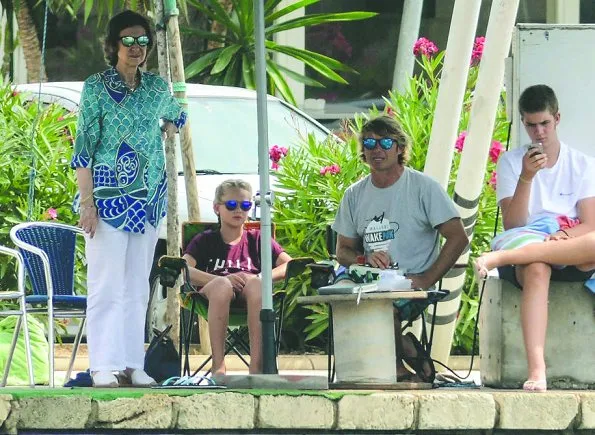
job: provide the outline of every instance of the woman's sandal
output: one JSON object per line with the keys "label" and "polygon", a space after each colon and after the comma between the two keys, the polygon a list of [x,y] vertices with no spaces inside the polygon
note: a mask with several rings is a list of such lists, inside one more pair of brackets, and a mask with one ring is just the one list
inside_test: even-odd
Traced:
{"label": "woman's sandal", "polygon": [[433,383],[436,373],[433,361],[430,355],[425,350],[413,333],[409,332],[404,336],[409,338],[416,350],[416,354],[413,356],[403,356],[403,360],[413,369],[418,377],[424,382],[429,383]]}
{"label": "woman's sandal", "polygon": [[524,391],[533,392],[539,392],[539,393],[548,391],[547,390],[547,383],[546,379],[543,379],[539,380],[529,380],[525,381],[523,385],[523,389]]}

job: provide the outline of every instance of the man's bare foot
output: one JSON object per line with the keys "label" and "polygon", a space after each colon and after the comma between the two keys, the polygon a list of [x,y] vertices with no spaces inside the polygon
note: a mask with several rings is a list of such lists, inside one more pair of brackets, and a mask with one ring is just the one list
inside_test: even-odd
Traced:
{"label": "man's bare foot", "polygon": [[413,372],[411,372],[404,367],[403,366],[397,368],[396,379],[397,377],[397,382],[418,383],[422,383],[423,381]]}

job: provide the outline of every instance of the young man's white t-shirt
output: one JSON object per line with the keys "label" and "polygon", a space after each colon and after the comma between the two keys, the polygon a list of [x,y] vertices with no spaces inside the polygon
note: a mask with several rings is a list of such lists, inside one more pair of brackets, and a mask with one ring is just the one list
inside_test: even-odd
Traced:
{"label": "young man's white t-shirt", "polygon": [[[528,206],[529,216],[528,224],[543,216],[566,216],[573,219],[578,217],[577,203],[584,198],[595,197],[595,177],[591,174],[595,167],[595,160],[579,151],[568,146],[561,142],[558,160],[553,167],[541,169],[533,178]],[[525,146],[504,153],[500,158],[497,167],[497,202],[513,196],[522,170],[522,159],[527,150]]]}

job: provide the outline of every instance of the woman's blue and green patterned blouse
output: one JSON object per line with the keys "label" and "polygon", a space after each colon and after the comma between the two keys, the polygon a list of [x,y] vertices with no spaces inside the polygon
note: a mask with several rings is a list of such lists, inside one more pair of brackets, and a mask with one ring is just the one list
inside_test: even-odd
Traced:
{"label": "woman's blue and green patterned blouse", "polygon": [[134,233],[144,233],[146,222],[157,227],[167,208],[167,189],[165,169],[165,160],[159,120],[172,121],[179,128],[184,124],[186,117],[179,104],[171,94],[167,83],[160,77],[152,73],[142,72],[139,86],[133,91],[126,87],[116,69],[112,68],[93,75],[85,81],[82,93],[75,146],[71,168],[91,168],[93,176],[94,198],[99,217],[115,228]]}

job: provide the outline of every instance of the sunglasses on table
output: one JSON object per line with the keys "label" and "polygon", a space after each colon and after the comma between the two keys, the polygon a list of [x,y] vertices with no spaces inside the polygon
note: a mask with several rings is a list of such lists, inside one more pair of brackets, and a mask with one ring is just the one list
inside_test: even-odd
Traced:
{"label": "sunglasses on table", "polygon": [[228,200],[224,202],[224,204],[227,210],[232,211],[236,210],[239,206],[242,211],[249,211],[252,207],[252,201],[244,200],[245,201]]}
{"label": "sunglasses on table", "polygon": [[376,145],[380,145],[381,148],[385,150],[389,150],[393,145],[396,141],[395,139],[388,137],[378,139],[372,138],[366,138],[362,139],[362,144],[365,149],[369,150],[373,150],[376,146]]}
{"label": "sunglasses on table", "polygon": [[142,35],[137,37],[131,36],[124,36],[119,38],[119,39],[122,43],[122,45],[126,47],[130,47],[134,45],[135,43],[142,47],[147,47],[150,41],[150,37],[146,35]]}

